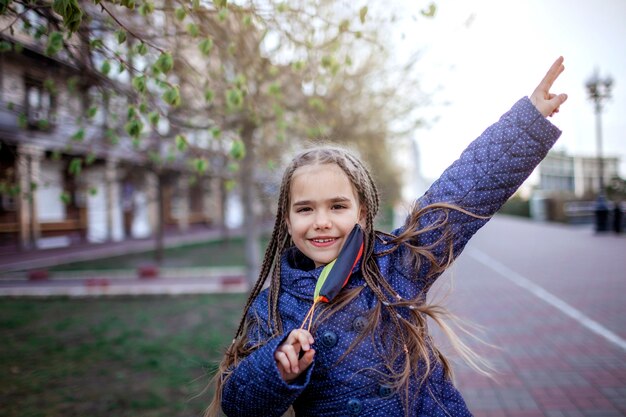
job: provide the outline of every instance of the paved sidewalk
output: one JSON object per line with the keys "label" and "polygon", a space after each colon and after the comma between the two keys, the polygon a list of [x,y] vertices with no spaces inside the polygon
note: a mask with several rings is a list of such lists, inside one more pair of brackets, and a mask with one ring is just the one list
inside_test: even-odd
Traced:
{"label": "paved sidewalk", "polygon": [[[483,339],[496,347],[478,346],[479,351],[495,365],[497,372],[492,380],[464,367],[458,367],[457,378],[459,387],[475,417],[613,417],[626,416],[626,305],[626,237],[594,234],[591,229],[539,224],[507,217],[495,217],[473,240],[447,276],[453,278],[454,288],[449,294],[449,308],[461,317],[484,327]],[[437,284],[444,287],[451,281],[444,279]]]}

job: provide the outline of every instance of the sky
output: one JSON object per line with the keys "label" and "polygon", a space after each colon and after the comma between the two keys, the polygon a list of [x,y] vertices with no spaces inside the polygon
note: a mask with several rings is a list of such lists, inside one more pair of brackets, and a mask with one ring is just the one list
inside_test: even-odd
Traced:
{"label": "sky", "polygon": [[408,12],[399,24],[395,34],[398,55],[421,49],[422,58],[418,68],[424,90],[431,92],[435,105],[423,111],[429,126],[414,132],[421,154],[421,172],[427,178],[437,178],[467,145],[521,97],[530,95],[554,60],[561,55],[565,58],[565,70],[553,87],[553,93],[568,93],[569,99],[551,121],[564,132],[554,149],[578,155],[597,156],[594,108],[586,93],[585,83],[597,68],[601,76],[610,75],[614,81],[611,99],[606,103],[602,118],[603,155],[621,157],[620,176],[626,177],[626,41],[626,0],[439,0],[436,18],[428,20],[420,17],[419,12],[427,2],[406,0]]}

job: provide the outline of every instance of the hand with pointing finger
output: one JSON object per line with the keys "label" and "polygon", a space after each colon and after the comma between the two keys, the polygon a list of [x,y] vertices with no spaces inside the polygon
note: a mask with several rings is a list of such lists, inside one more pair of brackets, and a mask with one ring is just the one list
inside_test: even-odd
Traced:
{"label": "hand with pointing finger", "polygon": [[291,332],[283,344],[278,347],[274,355],[274,358],[281,376],[288,383],[294,380],[312,364],[315,352],[311,345],[315,342],[312,336],[307,330],[301,329],[296,329]]}
{"label": "hand with pointing finger", "polygon": [[554,94],[549,92],[554,82],[564,69],[563,62],[563,57],[559,57],[552,65],[542,80],[529,98],[533,105],[546,117],[551,116],[558,112],[560,105],[564,103],[567,99],[567,94]]}

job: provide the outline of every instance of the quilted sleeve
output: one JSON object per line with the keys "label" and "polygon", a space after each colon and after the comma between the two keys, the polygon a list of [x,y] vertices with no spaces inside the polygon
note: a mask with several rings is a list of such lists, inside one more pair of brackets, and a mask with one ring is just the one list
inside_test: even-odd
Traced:
{"label": "quilted sleeve", "polygon": [[[287,335],[277,337],[264,341],[258,339],[268,335],[259,313],[249,313],[248,318],[252,320],[253,325],[249,326],[248,336],[251,343],[255,344],[260,343],[260,347],[254,351],[236,366],[225,381],[222,394],[222,410],[229,417],[263,417],[282,416],[301,393],[308,386],[314,363],[294,381],[288,385],[281,377],[274,359],[274,354],[279,345],[284,341]],[[252,306],[251,311],[263,311],[263,309],[256,309]]]}
{"label": "quilted sleeve", "polygon": [[[450,211],[447,223],[450,227],[454,259],[458,256],[468,241],[508,199],[518,188],[545,156],[561,134],[560,130],[550,123],[534,106],[528,98],[522,98],[494,124],[488,128],[464,150],[459,159],[455,161],[417,202],[416,207],[421,208],[434,203],[450,203],[484,218],[478,218],[464,214],[458,211]],[[441,236],[442,228],[438,228],[430,232],[420,235],[418,245],[423,246],[435,244]],[[442,212],[432,212],[421,217],[420,229],[433,224],[441,217]],[[447,253],[450,243],[435,245],[434,255],[439,259]],[[419,272],[420,277],[424,277],[428,272],[427,262],[423,262]]]}

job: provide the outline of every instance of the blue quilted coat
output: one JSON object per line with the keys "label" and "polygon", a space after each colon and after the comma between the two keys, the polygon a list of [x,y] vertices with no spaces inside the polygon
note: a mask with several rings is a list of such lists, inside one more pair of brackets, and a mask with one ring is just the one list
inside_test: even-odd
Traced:
{"label": "blue quilted coat", "polygon": [[[314,363],[294,382],[287,384],[281,379],[273,357],[275,351],[290,331],[299,327],[311,304],[315,285],[322,268],[317,268],[296,249],[292,248],[282,258],[281,294],[279,300],[280,312],[284,328],[284,335],[270,339],[267,323],[267,292],[261,292],[249,312],[249,319],[255,324],[248,334],[252,342],[266,342],[238,365],[224,386],[222,408],[228,416],[262,417],[281,416],[292,404],[298,416],[306,417],[369,416],[405,416],[402,398],[385,383],[383,362],[376,347],[381,337],[375,330],[374,337],[365,337],[343,361],[337,362],[368,322],[367,313],[379,302],[363,281],[359,263],[355,267],[346,288],[365,286],[358,296],[348,305],[320,323],[314,335],[316,352]],[[496,123],[475,140],[418,201],[419,206],[440,202],[448,202],[483,216],[492,216],[517,189],[542,159],[560,135],[560,131],[543,117],[527,98],[522,98]],[[421,387],[414,381],[409,385],[414,398],[407,415],[425,417],[472,416],[460,394],[444,375],[442,367],[438,364]],[[415,298],[432,283],[433,277],[426,281],[427,264],[415,271],[406,260],[407,248],[401,246],[398,250],[377,259],[380,270],[394,289],[404,298]],[[454,255],[458,255],[471,237],[487,221],[452,211],[449,219],[454,239]],[[438,236],[434,232],[420,239],[421,245],[435,242]],[[388,248],[382,239],[377,239],[375,252],[380,253]],[[426,223],[435,219],[423,218]]]}

